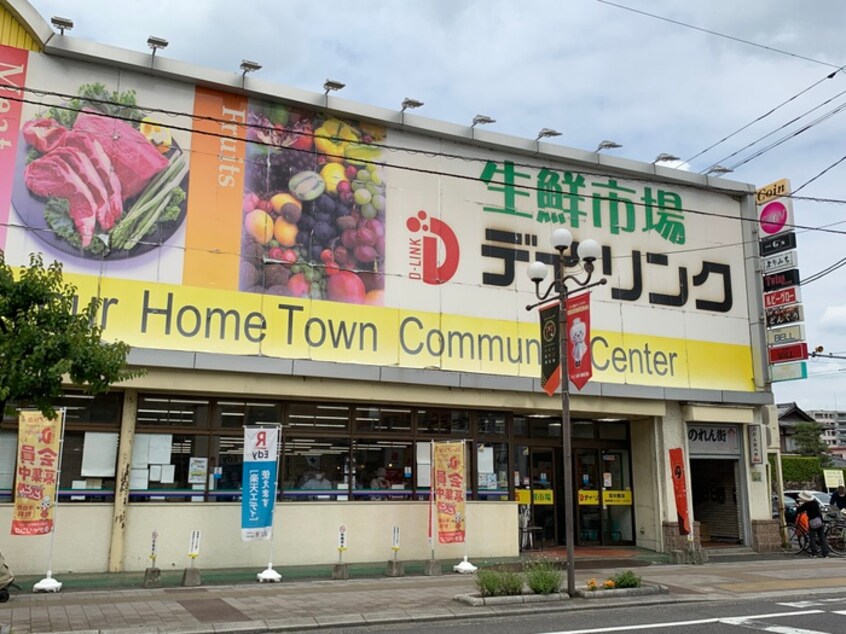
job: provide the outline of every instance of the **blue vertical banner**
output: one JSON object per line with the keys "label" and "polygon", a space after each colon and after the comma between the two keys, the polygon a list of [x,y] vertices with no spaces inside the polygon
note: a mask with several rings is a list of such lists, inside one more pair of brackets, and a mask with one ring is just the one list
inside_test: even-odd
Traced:
{"label": "blue vertical banner", "polygon": [[244,426],[244,445],[242,491],[241,534],[243,542],[271,538],[276,492],[278,453],[278,427]]}

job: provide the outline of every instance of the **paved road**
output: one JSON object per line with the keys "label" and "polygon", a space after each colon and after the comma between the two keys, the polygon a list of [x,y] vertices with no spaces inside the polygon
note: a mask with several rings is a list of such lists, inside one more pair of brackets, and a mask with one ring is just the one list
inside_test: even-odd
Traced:
{"label": "paved road", "polygon": [[[656,602],[682,601],[691,606],[742,599],[782,600],[786,597],[805,600],[839,591],[846,597],[846,560],[817,560],[785,556],[772,559],[708,564],[700,566],[656,565],[634,569],[647,581],[668,586],[669,595],[624,599],[576,599],[547,604],[538,609],[538,604],[490,607],[472,607],[454,600],[454,595],[475,592],[473,577],[451,574],[440,577],[369,578],[344,581],[284,581],[279,584],[250,584],[150,590],[75,591],[56,594],[16,594],[11,602],[0,605],[0,632],[5,624],[15,634],[79,631],[92,632],[150,632],[196,634],[230,631],[255,633],[270,631],[301,631],[339,626],[392,624],[389,629],[398,631],[408,623],[446,621],[446,626],[458,628],[464,623],[476,623],[510,614],[527,618],[536,613],[549,615],[550,621],[536,631],[561,631],[566,627],[590,628],[601,622],[613,626],[638,622],[628,617],[622,621],[605,621],[605,614],[618,605],[641,606],[649,602],[653,607],[643,612],[645,619],[660,613]],[[577,570],[577,585],[582,589],[589,578],[602,579],[621,569]],[[701,626],[711,633],[731,623],[714,622],[687,625],[689,632]],[[822,617],[815,612],[794,617],[810,623]],[[818,608],[760,609],[760,613]],[[705,606],[697,618],[712,618]],[[691,615],[693,607],[682,612]],[[839,631],[846,632],[846,623]]]}

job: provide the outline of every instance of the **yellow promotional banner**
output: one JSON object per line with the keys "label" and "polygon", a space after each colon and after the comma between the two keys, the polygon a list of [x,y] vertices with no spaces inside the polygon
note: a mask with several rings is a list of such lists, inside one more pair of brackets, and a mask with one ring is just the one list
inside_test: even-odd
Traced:
{"label": "yellow promotional banner", "polygon": [[53,529],[54,508],[58,483],[60,442],[64,411],[60,409],[58,417],[50,420],[39,411],[21,411],[19,417],[18,453],[15,490],[15,502],[12,520],[11,535],[40,535],[49,534]]}
{"label": "yellow promotional banner", "polygon": [[595,490],[578,490],[578,504],[582,505],[599,506],[599,491]]}
{"label": "yellow promotional banner", "polygon": [[[510,376],[536,376],[542,359],[536,324],[367,305],[280,296],[72,274],[65,277],[78,288],[81,305],[97,294],[104,300],[99,319],[106,340],[120,339],[134,347],[311,360],[411,368],[435,368]],[[647,335],[593,331],[591,342],[591,356],[595,379],[605,383],[749,391],[753,389],[751,352],[749,346]]]}
{"label": "yellow promotional banner", "polygon": [[437,528],[439,543],[461,543],[465,541],[466,522],[465,507],[465,493],[466,485],[463,442],[435,442],[434,447],[434,479]]}
{"label": "yellow promotional banner", "polygon": [[628,506],[632,505],[632,493],[628,490],[603,490],[603,505],[607,506],[614,505],[621,505]]}

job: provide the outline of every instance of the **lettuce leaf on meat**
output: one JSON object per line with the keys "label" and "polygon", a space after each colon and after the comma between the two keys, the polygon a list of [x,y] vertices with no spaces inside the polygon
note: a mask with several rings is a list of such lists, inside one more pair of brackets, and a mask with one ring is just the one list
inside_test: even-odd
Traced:
{"label": "lettuce leaf on meat", "polygon": [[[45,206],[44,215],[46,223],[56,236],[63,239],[76,249],[83,250],[81,240],[74,223],[69,214],[69,203],[67,199],[61,198],[49,198]],[[102,255],[108,251],[107,244],[104,239],[108,240],[108,236],[95,235],[89,246],[84,249],[86,253],[93,255]]]}
{"label": "lettuce leaf on meat", "polygon": [[78,89],[78,97],[70,100],[63,106],[53,106],[49,108],[46,115],[68,128],[72,128],[80,111],[85,108],[96,110],[105,114],[127,120],[135,126],[145,115],[137,108],[136,93],[133,89],[125,92],[109,91],[104,84],[97,82],[83,85]]}

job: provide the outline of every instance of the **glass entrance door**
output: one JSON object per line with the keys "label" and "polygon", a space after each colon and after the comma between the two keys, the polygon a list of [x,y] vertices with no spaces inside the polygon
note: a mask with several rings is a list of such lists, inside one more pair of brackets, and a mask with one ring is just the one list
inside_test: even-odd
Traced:
{"label": "glass entrance door", "polygon": [[555,451],[551,448],[537,448],[526,446],[517,446],[514,469],[517,498],[522,510],[527,509],[528,515],[523,528],[531,530],[531,543],[535,548],[550,546],[558,543],[558,531],[559,519],[557,515],[557,507],[556,484],[559,480],[556,470],[558,466]]}
{"label": "glass entrance door", "polygon": [[574,450],[574,460],[577,494],[577,540],[580,545],[607,545],[630,544],[634,542],[633,527],[633,506],[630,476],[629,450],[607,450],[590,448]]}

